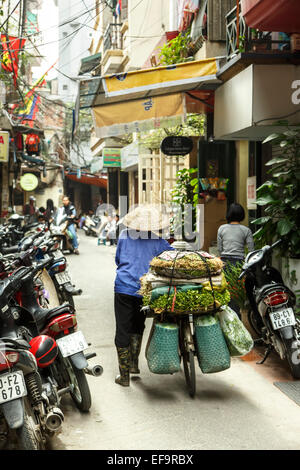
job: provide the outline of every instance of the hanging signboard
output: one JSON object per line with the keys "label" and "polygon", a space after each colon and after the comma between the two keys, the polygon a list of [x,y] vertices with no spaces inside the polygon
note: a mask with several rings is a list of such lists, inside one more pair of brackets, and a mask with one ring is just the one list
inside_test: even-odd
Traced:
{"label": "hanging signboard", "polygon": [[1,131],[0,134],[0,162],[8,162],[9,156],[9,132],[5,131]]}
{"label": "hanging signboard", "polygon": [[167,136],[161,143],[161,150],[165,155],[172,156],[177,156],[189,154],[192,151],[193,147],[193,141],[189,137],[181,136]]}
{"label": "hanging signboard", "polygon": [[25,191],[33,191],[37,188],[38,184],[38,179],[34,174],[30,173],[26,173],[21,177],[20,182],[20,184],[21,188]]}
{"label": "hanging signboard", "polygon": [[102,150],[103,162],[103,167],[121,167],[121,149],[119,148],[105,148]]}

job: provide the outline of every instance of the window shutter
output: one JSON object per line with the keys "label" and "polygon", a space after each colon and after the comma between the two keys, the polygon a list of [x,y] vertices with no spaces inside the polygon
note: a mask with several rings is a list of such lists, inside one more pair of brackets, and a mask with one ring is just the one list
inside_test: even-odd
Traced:
{"label": "window shutter", "polygon": [[236,0],[208,0],[208,40],[213,41],[226,41],[226,16],[229,11],[236,5]]}

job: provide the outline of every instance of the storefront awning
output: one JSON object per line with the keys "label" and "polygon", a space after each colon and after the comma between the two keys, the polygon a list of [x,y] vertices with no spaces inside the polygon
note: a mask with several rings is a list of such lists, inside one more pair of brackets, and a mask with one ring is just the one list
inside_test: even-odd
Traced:
{"label": "storefront awning", "polygon": [[76,181],[74,182],[80,183],[97,186],[102,188],[107,189],[107,180],[106,178],[102,178],[94,175],[82,175],[79,179],[76,174],[72,173],[66,173],[66,177],[71,180]]}
{"label": "storefront awning", "polygon": [[291,33],[300,32],[300,4],[299,0],[242,0],[241,7],[242,5],[242,15],[244,16],[246,23],[249,27],[256,28],[262,31],[271,31]]}
{"label": "storefront awning", "polygon": [[134,100],[129,103],[125,102],[110,104],[96,107],[92,109],[96,136],[102,138],[126,134],[133,132],[145,132],[151,129],[165,127],[170,127],[183,123],[186,114],[185,101],[184,93],[178,93],[162,96],[158,96],[145,99]]}
{"label": "storefront awning", "polygon": [[103,55],[100,53],[98,53],[93,55],[85,57],[86,58],[81,59],[81,64],[79,72],[79,76],[80,75],[91,72],[93,70],[99,66],[100,66],[101,56]]}
{"label": "storefront awning", "polygon": [[141,99],[185,91],[209,88],[210,89],[214,88],[222,82],[216,76],[219,68],[217,59],[212,58],[189,62],[173,65],[156,67],[102,77],[100,81],[99,86],[92,104],[92,107],[102,106],[107,104],[132,100]]}

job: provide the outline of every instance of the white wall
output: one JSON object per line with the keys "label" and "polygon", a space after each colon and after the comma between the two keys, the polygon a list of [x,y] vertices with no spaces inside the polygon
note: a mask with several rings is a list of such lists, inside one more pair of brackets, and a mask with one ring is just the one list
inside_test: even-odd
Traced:
{"label": "white wall", "polygon": [[[59,12],[59,56],[58,69],[63,73],[58,73],[58,88],[59,94],[65,102],[71,102],[75,101],[77,93],[77,82],[68,78],[77,76],[79,71],[81,59],[91,54],[88,52],[92,35],[92,28],[94,24],[96,14],[95,5],[95,0],[85,0],[81,2],[77,0],[58,0]],[[88,12],[90,9],[93,11]]]}
{"label": "white wall", "polygon": [[217,89],[215,93],[214,133],[216,138],[239,131],[252,125],[252,100],[253,78],[253,66],[250,66],[233,78],[229,80]]}
{"label": "white wall", "polygon": [[294,125],[299,122],[300,114],[300,66],[285,64],[278,65],[252,65],[247,68],[218,88],[215,93],[215,111],[214,134],[216,139],[262,140],[270,134],[283,129],[278,126],[274,126],[278,120],[288,120],[290,125]]}
{"label": "white wall", "polygon": [[127,68],[141,68],[148,58],[161,38],[170,27],[170,4],[168,0],[145,0],[142,2],[139,0],[129,0],[128,5],[128,19],[129,25],[128,36],[130,61]]}

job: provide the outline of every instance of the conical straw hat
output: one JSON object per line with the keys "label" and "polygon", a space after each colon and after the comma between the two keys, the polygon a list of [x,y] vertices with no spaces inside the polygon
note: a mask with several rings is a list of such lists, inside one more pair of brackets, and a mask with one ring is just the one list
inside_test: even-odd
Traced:
{"label": "conical straw hat", "polygon": [[148,232],[146,231],[157,232],[169,226],[169,219],[168,215],[163,213],[160,205],[150,204],[141,204],[131,211],[125,216],[123,220],[123,224],[129,228],[139,231]]}

